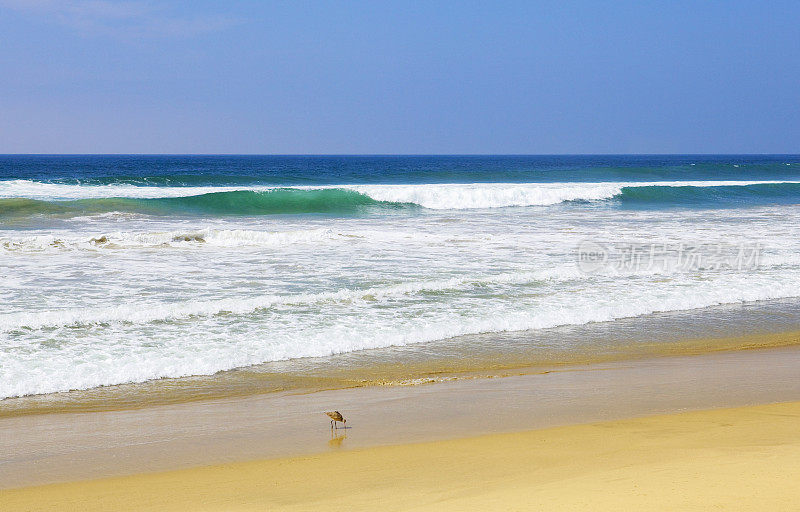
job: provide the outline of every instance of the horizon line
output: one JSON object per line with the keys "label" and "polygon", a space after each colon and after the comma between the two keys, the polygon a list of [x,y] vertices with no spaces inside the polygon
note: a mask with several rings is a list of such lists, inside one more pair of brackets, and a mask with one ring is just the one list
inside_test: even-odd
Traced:
{"label": "horizon line", "polygon": [[667,156],[785,156],[800,157],[800,153],[125,153],[0,153],[0,156],[210,156],[250,156],[273,157],[580,157],[603,156],[651,156],[656,157]]}

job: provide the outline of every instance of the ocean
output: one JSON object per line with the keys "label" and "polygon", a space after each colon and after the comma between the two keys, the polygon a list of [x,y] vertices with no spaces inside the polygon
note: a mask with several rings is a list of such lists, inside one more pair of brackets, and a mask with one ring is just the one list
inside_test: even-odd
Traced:
{"label": "ocean", "polygon": [[717,156],[62,156],[4,155],[0,163],[0,398],[31,397],[38,403],[81,403],[109,396],[133,403],[151,397],[207,396],[368,383],[412,383],[445,373],[604,360],[664,352],[709,351],[728,347],[708,339],[798,329],[800,319],[800,155]]}

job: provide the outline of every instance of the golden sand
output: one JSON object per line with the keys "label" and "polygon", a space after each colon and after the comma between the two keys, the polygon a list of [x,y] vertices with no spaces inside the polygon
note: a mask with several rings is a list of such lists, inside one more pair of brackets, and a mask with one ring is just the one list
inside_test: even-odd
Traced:
{"label": "golden sand", "polygon": [[240,463],[126,477],[26,488],[0,492],[0,511],[137,510],[171,511],[304,510],[434,510],[438,511],[501,510],[796,510],[800,501],[800,402],[685,413],[435,442],[325,453],[320,455]]}

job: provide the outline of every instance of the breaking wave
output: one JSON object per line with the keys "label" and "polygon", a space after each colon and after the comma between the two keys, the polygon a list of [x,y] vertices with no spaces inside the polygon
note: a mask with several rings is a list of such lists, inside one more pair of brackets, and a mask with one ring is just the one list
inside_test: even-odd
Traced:
{"label": "breaking wave", "polygon": [[56,215],[73,216],[122,212],[153,215],[230,215],[323,214],[352,214],[371,209],[390,209],[423,208],[441,210],[455,210],[512,207],[546,206],[569,202],[615,201],[624,206],[701,206],[787,203],[800,202],[800,182],[751,181],[560,183],[518,183],[373,185],[343,185],[324,187],[266,188],[239,190],[222,187],[159,187],[62,185],[16,180],[0,182],[0,217],[15,217],[37,215]]}

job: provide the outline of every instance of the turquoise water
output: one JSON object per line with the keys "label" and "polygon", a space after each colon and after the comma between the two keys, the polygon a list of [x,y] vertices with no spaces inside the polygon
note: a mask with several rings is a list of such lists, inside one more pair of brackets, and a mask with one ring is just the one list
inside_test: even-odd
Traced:
{"label": "turquoise water", "polygon": [[[373,198],[394,192],[389,188],[363,187],[361,192],[344,188],[311,189],[279,188],[268,190],[243,190],[205,193],[180,197],[148,198],[111,197],[71,200],[42,200],[19,198],[0,198],[0,217],[13,218],[22,216],[45,215],[73,216],[99,213],[122,212],[167,216],[172,215],[241,215],[312,214],[317,213],[347,215],[377,213],[387,209],[419,209],[424,205],[413,202],[425,194],[424,185],[420,184],[416,194],[409,190],[405,201],[382,200]],[[698,208],[721,207],[729,208],[776,204],[793,204],[800,200],[800,183],[762,183],[712,186],[706,185],[686,185],[686,181],[679,185],[646,185],[622,186],[598,198],[592,190],[586,190],[587,197],[580,197],[581,187],[575,187],[575,197],[559,201],[565,203],[592,203],[597,206],[624,208]],[[482,203],[474,208],[541,205],[550,200],[539,197],[548,189],[528,183],[525,188],[511,183],[503,189],[499,187],[479,189],[473,185],[473,193]],[[456,196],[460,189],[438,185],[444,196],[449,192]],[[435,203],[424,203],[430,208],[448,209]],[[499,196],[522,196],[518,200],[492,196]],[[441,205],[450,204],[444,197]],[[125,191],[109,191],[125,195]]]}

